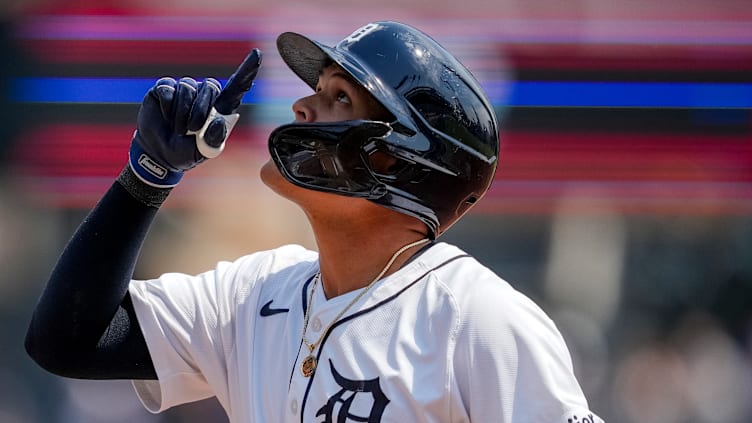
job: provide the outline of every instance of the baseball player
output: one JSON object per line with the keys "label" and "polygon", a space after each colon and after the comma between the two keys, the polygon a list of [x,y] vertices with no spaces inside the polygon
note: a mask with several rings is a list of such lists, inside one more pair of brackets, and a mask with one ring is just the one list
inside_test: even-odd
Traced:
{"label": "baseball player", "polygon": [[150,224],[168,194],[190,168],[220,153],[235,121],[242,96],[250,88],[262,61],[258,49],[251,52],[222,89],[218,81],[162,78],[145,94],[126,167],[67,244],[35,309],[26,340],[27,352],[45,369],[68,378],[131,379],[142,402],[152,413],[215,395],[232,422],[512,422],[591,423],[603,421],[591,411],[575,377],[566,344],[554,324],[539,307],[461,249],[436,239],[483,197],[494,177],[499,150],[497,122],[492,106],[469,71],[429,36],[410,26],[394,22],[375,22],[362,27],[332,48],[289,31],[277,37],[277,47],[283,60],[314,92],[292,104],[295,120],[269,134],[270,161],[260,170],[264,184],[302,208],[315,234],[317,253],[291,244],[224,262],[199,275],[167,273],[153,280],[131,280],[133,267]]}

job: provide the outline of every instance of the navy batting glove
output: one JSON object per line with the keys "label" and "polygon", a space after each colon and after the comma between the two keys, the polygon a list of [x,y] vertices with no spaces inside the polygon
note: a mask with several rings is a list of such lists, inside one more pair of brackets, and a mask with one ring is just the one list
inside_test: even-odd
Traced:
{"label": "navy batting glove", "polygon": [[250,89],[257,74],[261,61],[261,52],[255,48],[232,75],[223,90],[218,81],[210,77],[199,83],[188,76],[177,80],[170,78],[161,78],[145,95],[138,114],[137,126],[129,152],[129,164],[136,176],[148,185],[160,188],[170,188],[176,186],[186,170],[191,169],[208,158],[214,158],[222,152],[227,138],[239,118],[238,110],[243,97]]}

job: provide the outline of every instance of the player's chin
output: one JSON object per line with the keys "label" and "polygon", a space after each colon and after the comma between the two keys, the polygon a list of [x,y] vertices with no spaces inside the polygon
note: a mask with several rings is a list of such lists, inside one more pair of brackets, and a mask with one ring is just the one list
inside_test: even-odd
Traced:
{"label": "player's chin", "polygon": [[276,166],[272,159],[268,159],[261,167],[259,172],[261,181],[266,185],[272,188],[279,183],[279,179],[284,179],[279,171]]}
{"label": "player's chin", "polygon": [[264,184],[278,194],[288,198],[288,194],[291,190],[302,189],[294,185],[283,176],[272,159],[270,159],[260,168],[260,179]]}

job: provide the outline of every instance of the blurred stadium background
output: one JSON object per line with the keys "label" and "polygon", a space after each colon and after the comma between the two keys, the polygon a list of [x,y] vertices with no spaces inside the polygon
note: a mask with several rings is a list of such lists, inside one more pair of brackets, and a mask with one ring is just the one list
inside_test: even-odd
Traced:
{"label": "blurred stadium background", "polygon": [[273,41],[280,32],[292,29],[332,44],[369,20],[402,20],[425,30],[461,58],[489,91],[503,125],[500,171],[490,193],[472,214],[445,235],[543,305],[559,325],[573,353],[575,367],[593,409],[611,423],[752,422],[752,2],[746,0],[527,0],[404,1],[180,0],[59,0],[4,0],[0,8],[1,93],[0,168],[0,422],[221,422],[227,420],[213,399],[152,416],[141,409],[127,382],[72,381],[54,377],[37,368],[24,354],[22,343],[30,312],[61,249],[82,218],[123,167],[140,98],[158,76],[227,77],[251,47],[261,47],[267,54],[255,89],[244,99],[243,118],[223,156],[191,172],[167,203],[151,233],[136,273],[141,278],[169,271],[199,272],[219,260],[290,242],[314,246],[301,212],[267,191],[257,180],[258,166],[267,158],[266,136],[273,127],[291,119],[291,101],[308,91],[278,60]]}

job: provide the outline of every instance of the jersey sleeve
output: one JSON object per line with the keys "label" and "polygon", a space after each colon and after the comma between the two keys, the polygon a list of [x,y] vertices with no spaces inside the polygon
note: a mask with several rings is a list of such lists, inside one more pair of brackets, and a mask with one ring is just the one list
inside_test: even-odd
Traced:
{"label": "jersey sleeve", "polygon": [[603,423],[601,419],[591,411],[574,373],[571,357],[564,340],[552,320],[531,300],[502,281],[496,280],[486,284],[479,282],[479,289],[473,288],[460,304],[461,316],[458,334],[454,369],[461,395],[471,421],[493,421],[509,423],[535,422],[548,423]]}
{"label": "jersey sleeve", "polygon": [[266,254],[258,253],[232,262],[220,262],[213,270],[195,276],[177,273],[164,274],[157,279],[144,281],[132,281],[129,289],[137,316],[159,380],[137,380],[132,382],[142,403],[150,412],[157,413],[177,405],[216,396],[224,407],[228,394],[227,360],[234,346],[234,317],[238,302],[253,301],[253,289]]}
{"label": "jersey sleeve", "polygon": [[219,283],[231,266],[227,263],[219,263],[216,269],[196,276],[174,273],[166,274],[155,280],[132,282],[128,289],[158,377],[157,381],[134,381],[134,386],[145,407],[152,412],[158,412],[179,404],[203,399],[214,395],[206,375],[210,374],[221,378],[219,370],[225,356],[225,339],[227,334],[222,333],[222,326],[228,323],[222,321],[223,316],[219,308],[225,300],[220,298],[230,296]]}

